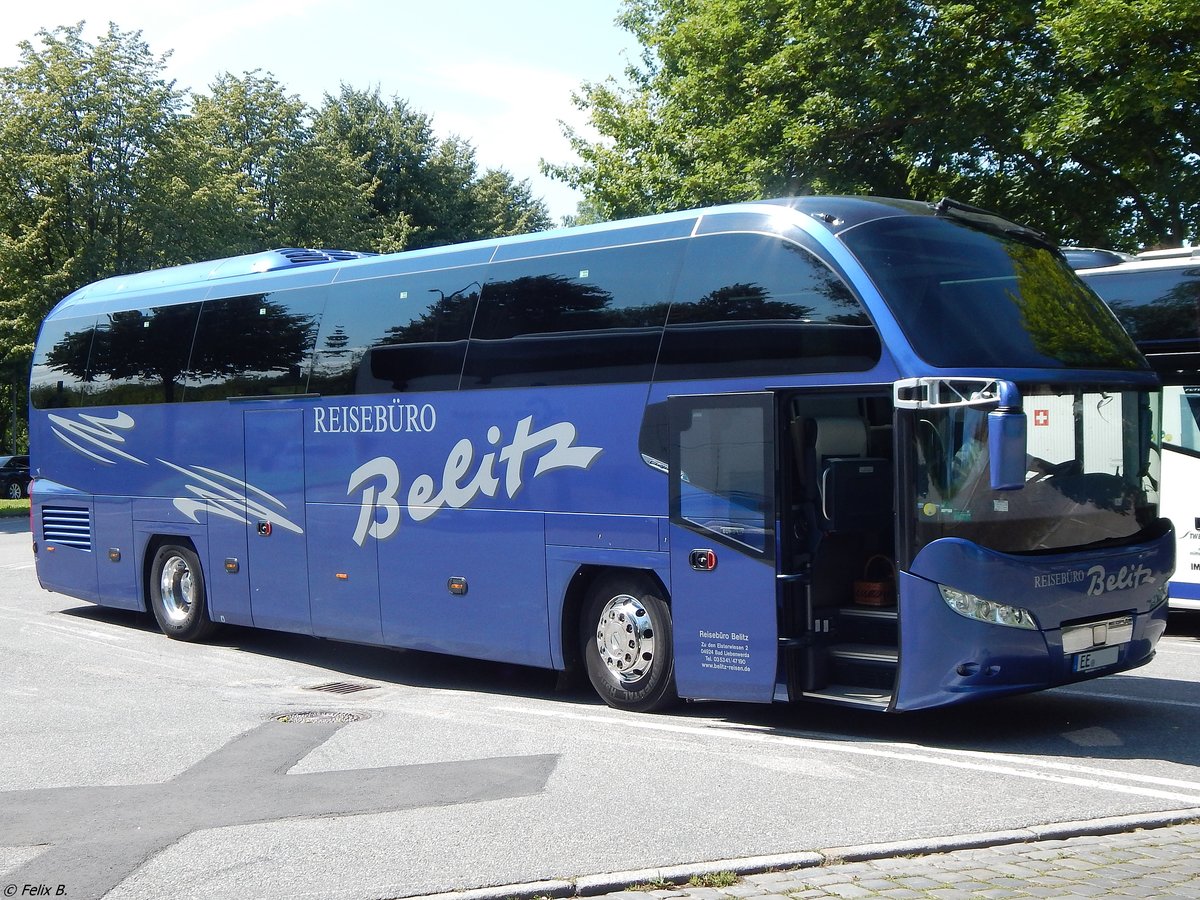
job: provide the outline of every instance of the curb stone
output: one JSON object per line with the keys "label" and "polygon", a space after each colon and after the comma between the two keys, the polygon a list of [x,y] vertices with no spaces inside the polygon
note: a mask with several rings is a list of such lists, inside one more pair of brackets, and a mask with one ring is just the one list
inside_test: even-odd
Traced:
{"label": "curb stone", "polygon": [[776,869],[810,868],[823,864],[825,858],[818,852],[796,853],[742,858],[587,876],[582,876],[574,880],[577,896],[592,896],[620,891],[636,885],[659,881],[683,884],[693,877],[702,877],[723,872],[732,872],[740,876]]}
{"label": "curb stone", "polygon": [[537,898],[590,897],[624,891],[637,886],[662,881],[682,886],[690,879],[728,871],[742,877],[772,871],[818,868],[822,866],[867,861],[900,856],[920,856],[1024,843],[1033,843],[1089,836],[1109,835],[1200,822],[1200,807],[1153,813],[1118,816],[1034,826],[1018,829],[828,848],[822,850],[740,858],[580,876],[573,879],[558,879],[420,896],[418,900],[533,900]]}
{"label": "curb stone", "polygon": [[424,895],[415,895],[409,900],[416,900],[416,896],[423,900],[511,900],[530,900],[537,897],[562,898],[576,896],[576,888],[574,883],[564,880],[548,880],[542,881],[481,888],[463,891]]}

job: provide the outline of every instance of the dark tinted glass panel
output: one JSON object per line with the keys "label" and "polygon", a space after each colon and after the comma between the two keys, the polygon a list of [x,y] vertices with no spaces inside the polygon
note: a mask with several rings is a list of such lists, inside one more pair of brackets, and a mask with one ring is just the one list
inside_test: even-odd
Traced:
{"label": "dark tinted glass panel", "polygon": [[330,298],[317,346],[316,362],[310,390],[327,395],[405,391],[456,390],[460,377],[467,340],[485,269],[480,265],[434,272],[398,275],[330,286]]}
{"label": "dark tinted glass panel", "polygon": [[93,339],[94,315],[85,318],[59,319],[46,322],[41,329],[31,371],[30,395],[33,405],[38,408],[57,408],[81,405],[83,388]]}
{"label": "dark tinted glass panel", "polygon": [[174,402],[182,399],[182,385],[201,303],[196,302],[149,309],[120,311],[98,317],[85,387],[85,405],[109,405]]}
{"label": "dark tinted glass panel", "polygon": [[842,239],[873,279],[919,356],[937,366],[1140,369],[1146,367],[1135,347],[1108,309],[1080,283],[1065,261],[1045,247],[940,217],[895,217],[866,223],[843,232]]}
{"label": "dark tinted glass panel", "polygon": [[1200,454],[1200,387],[1188,386],[1174,389],[1168,388],[1163,392],[1164,420],[1169,415],[1175,419],[1175,410],[1167,410],[1168,404],[1175,406],[1178,411],[1179,426],[1177,433],[1163,435],[1164,444],[1191,451],[1195,454]]}
{"label": "dark tinted glass panel", "polygon": [[862,307],[843,281],[812,253],[789,241],[764,235],[729,234],[698,237],[690,241],[654,377],[658,380],[774,375],[804,372],[862,371],[875,366],[881,352],[878,335]]}
{"label": "dark tinted glass panel", "polygon": [[723,405],[688,410],[678,434],[678,459],[673,496],[679,507],[672,512],[686,524],[738,546],[759,553],[767,553],[773,545],[773,512],[770,501],[772,486],[767,464],[772,450],[767,440],[766,412],[762,406]]}
{"label": "dark tinted glass panel", "polygon": [[325,290],[321,288],[251,295],[206,301],[201,312],[186,379],[186,400],[191,401],[215,400],[230,397],[302,393],[306,391],[314,343],[324,304]]}
{"label": "dark tinted glass panel", "polygon": [[650,403],[645,407],[639,434],[639,451],[645,464],[666,471],[670,442],[668,402]]}
{"label": "dark tinted glass panel", "polygon": [[673,280],[683,254],[682,240],[565,254],[492,265],[472,334],[464,375],[464,387],[502,387],[648,381],[652,373]]}
{"label": "dark tinted glass panel", "polygon": [[1200,267],[1133,271],[1093,276],[1084,280],[1109,304],[1130,335],[1139,343],[1171,341],[1187,341],[1193,344],[1200,336]]}

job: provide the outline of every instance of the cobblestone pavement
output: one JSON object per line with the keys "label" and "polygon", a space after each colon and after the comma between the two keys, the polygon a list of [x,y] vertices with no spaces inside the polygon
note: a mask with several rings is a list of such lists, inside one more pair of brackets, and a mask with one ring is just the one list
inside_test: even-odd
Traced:
{"label": "cobblestone pavement", "polygon": [[[1187,825],[1115,835],[1089,836],[909,857],[904,856],[745,876],[732,886],[721,888],[685,887],[679,890],[652,892],[654,896],[674,900],[727,900],[734,898],[897,898],[937,898],[943,900],[978,898],[1181,897],[1200,898],[1200,825]],[[647,895],[637,890],[607,896],[630,900]]]}
{"label": "cobblestone pavement", "polygon": [[583,877],[568,881],[550,881],[442,895],[437,900],[521,900],[585,896],[613,900],[786,900],[881,898],[936,898],[940,900],[1108,897],[1169,898],[1200,898],[1200,808],[1156,817],[1131,817],[1049,826],[1039,829],[883,845],[867,845],[805,853]]}

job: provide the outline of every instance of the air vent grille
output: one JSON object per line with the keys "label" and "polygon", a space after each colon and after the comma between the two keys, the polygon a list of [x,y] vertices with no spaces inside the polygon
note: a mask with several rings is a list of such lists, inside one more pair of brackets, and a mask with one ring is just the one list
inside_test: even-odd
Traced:
{"label": "air vent grille", "polygon": [[285,258],[293,265],[306,265],[336,261],[345,261],[362,258],[373,254],[331,249],[283,248],[274,251]]}
{"label": "air vent grille", "polygon": [[90,511],[86,508],[43,506],[42,511],[42,537],[45,542],[68,546],[88,551],[92,550],[91,523]]}

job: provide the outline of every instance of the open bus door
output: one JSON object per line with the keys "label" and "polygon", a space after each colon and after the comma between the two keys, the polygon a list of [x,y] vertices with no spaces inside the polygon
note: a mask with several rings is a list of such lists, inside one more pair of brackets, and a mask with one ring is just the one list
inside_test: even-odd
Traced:
{"label": "open bus door", "polygon": [[677,689],[682,697],[770,702],[775,694],[778,645],[776,557],[775,409],[773,393],[672,397],[669,401],[670,437],[670,509],[671,585]]}

